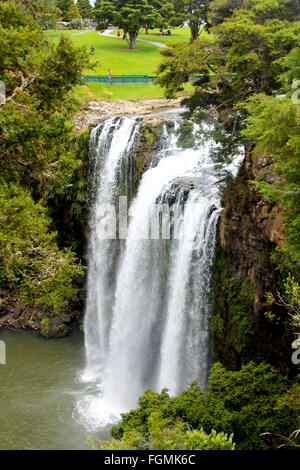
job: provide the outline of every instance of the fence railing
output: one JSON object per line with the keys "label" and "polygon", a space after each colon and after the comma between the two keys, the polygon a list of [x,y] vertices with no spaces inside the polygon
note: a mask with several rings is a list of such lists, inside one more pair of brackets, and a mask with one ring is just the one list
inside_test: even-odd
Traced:
{"label": "fence railing", "polygon": [[112,75],[111,78],[107,75],[85,75],[82,77],[85,82],[97,82],[107,84],[121,84],[148,83],[152,83],[156,80],[156,76],[142,75]]}
{"label": "fence railing", "polygon": [[[95,82],[107,84],[135,84],[133,83],[145,84],[154,83],[157,77],[156,76],[142,75],[112,75],[111,78],[107,75],[82,75],[83,81],[88,83],[91,82]],[[201,76],[197,76],[196,77],[192,77],[188,80],[193,81],[197,80],[201,78]]]}

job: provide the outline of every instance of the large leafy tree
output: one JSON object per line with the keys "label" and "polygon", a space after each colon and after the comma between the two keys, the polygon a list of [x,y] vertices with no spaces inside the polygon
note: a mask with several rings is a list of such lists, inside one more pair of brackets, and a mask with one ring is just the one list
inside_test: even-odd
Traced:
{"label": "large leafy tree", "polygon": [[70,9],[74,3],[74,0],[57,0],[57,6],[60,10],[62,13],[62,19],[68,21],[69,19],[68,13]]}
{"label": "large leafy tree", "polygon": [[200,27],[209,28],[208,14],[211,6],[212,0],[183,0],[184,8],[184,13],[188,22],[191,32],[191,41],[196,40],[199,34]]}
{"label": "large leafy tree", "polygon": [[101,8],[95,11],[95,16],[98,22],[98,29],[103,30],[109,25],[113,24],[123,29],[125,34],[128,34],[129,38],[129,49],[136,49],[136,39],[141,29],[146,26],[149,27],[155,27],[161,18],[158,10],[146,0],[110,0],[103,3]]}
{"label": "large leafy tree", "polygon": [[76,19],[81,18],[81,15],[79,10],[77,4],[73,3],[68,11],[67,16],[70,21]]}
{"label": "large leafy tree", "polygon": [[151,18],[151,23],[149,26],[147,23],[144,25],[146,34],[148,34],[148,31],[149,27],[164,27],[168,26],[175,14],[175,12],[172,2],[171,4],[171,0],[167,1],[161,0],[148,0],[149,5],[153,6],[160,16],[157,17],[157,22],[158,23],[154,24],[152,19]]}
{"label": "large leafy tree", "polygon": [[91,5],[89,0],[77,0],[77,6],[79,11],[82,18],[90,18],[92,15],[93,9]]}
{"label": "large leafy tree", "polygon": [[208,17],[211,6],[214,0],[173,0],[173,4],[175,12],[175,15],[171,18],[170,22],[175,26],[182,24],[187,21],[191,32],[191,42],[195,41],[199,35],[200,28],[202,27],[208,30],[210,26],[209,17]]}

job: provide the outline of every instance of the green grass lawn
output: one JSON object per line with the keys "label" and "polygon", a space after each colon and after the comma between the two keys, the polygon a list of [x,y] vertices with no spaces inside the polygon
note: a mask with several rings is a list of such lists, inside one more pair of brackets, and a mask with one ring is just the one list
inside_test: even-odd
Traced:
{"label": "green grass lawn", "polygon": [[[161,60],[161,56],[158,47],[154,45],[141,42],[137,44],[137,50],[130,50],[126,41],[120,39],[107,37],[99,35],[97,31],[89,31],[84,34],[77,35],[70,38],[76,46],[87,46],[87,54],[91,54],[89,49],[93,46],[95,50],[93,57],[98,63],[93,70],[85,70],[84,74],[101,75],[107,74],[109,67],[112,71],[112,73],[117,75],[121,74],[154,74],[157,66]],[[50,31],[52,38],[57,36]],[[49,32],[45,32],[46,37],[49,37]]]}
{"label": "green grass lawn", "polygon": [[[150,28],[147,35],[143,32],[138,35],[138,38],[143,39],[169,44],[176,42],[184,42],[188,43],[190,38],[190,28],[186,27],[180,28],[171,28],[171,36],[168,36],[165,34],[161,36],[158,28],[151,30]],[[116,29],[110,34],[116,35],[117,31]],[[123,36],[123,32],[121,29],[121,37]],[[166,30],[163,31],[166,33]]]}
{"label": "green grass lawn", "polygon": [[[169,36],[166,35],[166,29],[163,30],[165,34],[161,36],[158,28],[153,30],[149,29],[147,36],[144,31],[138,35],[138,38],[145,39],[171,45],[172,43],[176,43],[180,42],[185,43],[189,43],[191,34],[189,27],[181,27],[176,28],[170,28],[172,34]],[[201,36],[209,34],[204,30],[200,31]],[[116,35],[117,31],[116,29],[110,34]],[[121,38],[123,34],[123,32],[121,29]]]}
{"label": "green grass lawn", "polygon": [[[136,100],[149,99],[164,98],[164,90],[159,86],[152,84],[143,84],[111,85],[107,85],[99,83],[89,83],[84,85],[76,86],[75,91],[76,97],[83,103],[92,99],[104,99],[109,101],[128,100]],[[184,92],[180,93],[179,96],[186,96],[192,89],[192,85],[186,83]]]}
{"label": "green grass lawn", "polygon": [[[48,39],[55,40],[61,35],[68,35],[72,41],[76,46],[85,46],[89,55],[98,62],[95,66],[93,70],[85,70],[83,74],[92,75],[106,75],[110,67],[112,74],[119,75],[133,74],[144,75],[144,74],[153,75],[156,73],[156,69],[161,60],[160,49],[154,45],[142,42],[137,42],[137,50],[130,50],[126,41],[118,38],[102,36],[96,31],[85,31],[84,34],[72,35],[80,32],[75,30],[58,30],[56,31],[45,31],[44,34]],[[111,101],[122,100],[133,100],[162,98],[164,90],[156,85],[149,84],[106,85],[99,83],[89,83],[75,88],[76,95],[80,100],[84,101],[92,99],[106,99]],[[189,28],[177,28],[173,37],[159,36],[159,32],[151,31],[150,35],[140,35],[141,38],[146,38],[150,40],[158,41],[163,42],[178,40],[188,42],[189,32]],[[184,94],[187,94],[193,87],[187,83]],[[92,57],[90,49],[93,45],[95,51]]]}
{"label": "green grass lawn", "polygon": [[[80,32],[83,32],[83,30],[67,30],[59,29],[57,30],[51,30],[43,31],[44,35],[49,39],[56,39],[63,35],[66,36],[71,36]],[[85,34],[88,31],[84,31]]]}

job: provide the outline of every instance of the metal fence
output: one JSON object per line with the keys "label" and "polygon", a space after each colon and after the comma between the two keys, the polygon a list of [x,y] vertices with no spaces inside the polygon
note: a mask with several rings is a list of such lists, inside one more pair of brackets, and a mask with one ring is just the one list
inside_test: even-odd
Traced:
{"label": "metal fence", "polygon": [[85,75],[82,77],[85,82],[95,82],[107,84],[122,84],[145,83],[152,83],[156,80],[156,76],[140,75],[112,75],[111,78],[107,75]]}
{"label": "metal fence", "polygon": [[[91,82],[95,82],[107,84],[132,84],[136,83],[143,84],[149,84],[154,83],[157,77],[156,76],[142,75],[112,75],[111,78],[107,75],[82,75],[83,81],[88,83]],[[193,81],[197,80],[201,78],[201,76],[197,76],[195,77],[191,77],[188,81]]]}

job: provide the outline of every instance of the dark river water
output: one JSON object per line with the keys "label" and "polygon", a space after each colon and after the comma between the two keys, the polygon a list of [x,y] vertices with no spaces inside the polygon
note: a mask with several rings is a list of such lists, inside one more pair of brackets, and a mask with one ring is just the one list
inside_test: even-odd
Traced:
{"label": "dark river water", "polygon": [[[0,364],[0,449],[87,449],[86,439],[90,434],[96,435],[88,431],[76,416],[74,409],[77,401],[87,392],[77,378],[84,365],[85,360],[84,353],[83,334],[79,332],[74,332],[65,338],[53,340],[46,340],[29,331],[18,333],[1,329],[0,334],[0,340],[4,341],[6,350],[6,364]],[[109,431],[96,434],[101,438],[109,439]]]}

